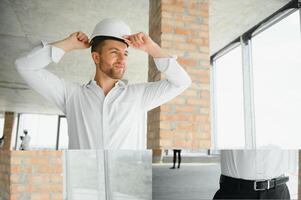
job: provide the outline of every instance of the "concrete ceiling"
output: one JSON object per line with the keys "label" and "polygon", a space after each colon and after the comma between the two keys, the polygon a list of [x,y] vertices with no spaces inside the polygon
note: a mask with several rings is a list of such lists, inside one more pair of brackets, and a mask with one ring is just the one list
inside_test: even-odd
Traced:
{"label": "concrete ceiling", "polygon": [[[76,31],[81,30],[90,35],[96,23],[100,20],[107,17],[115,17],[120,18],[129,24],[133,32],[142,31],[148,33],[148,18],[149,0],[91,0],[87,1],[73,0],[64,1],[60,0],[45,1],[35,0],[1,0],[0,5],[0,43],[1,47],[0,62],[0,111],[8,111],[34,113],[42,113],[55,114],[60,113],[57,109],[28,87],[17,73],[13,64],[15,59],[19,57],[24,51],[28,51],[41,40],[45,40],[50,42],[61,39]],[[244,32],[286,4],[290,0],[271,0],[267,1],[257,0],[209,0],[210,6],[210,49],[212,54],[230,42]],[[66,54],[59,64],[50,64],[48,69],[58,75],[69,80],[84,83],[93,78],[95,68],[90,55],[89,50],[81,50]],[[129,80],[129,83],[145,82],[147,79],[147,55],[138,51],[131,49],[130,54],[127,71],[124,78]]]}
{"label": "concrete ceiling", "polygon": [[210,51],[211,55],[215,53],[226,45],[257,24],[267,17],[269,16],[289,2],[291,0],[210,0],[209,13],[210,39]]}

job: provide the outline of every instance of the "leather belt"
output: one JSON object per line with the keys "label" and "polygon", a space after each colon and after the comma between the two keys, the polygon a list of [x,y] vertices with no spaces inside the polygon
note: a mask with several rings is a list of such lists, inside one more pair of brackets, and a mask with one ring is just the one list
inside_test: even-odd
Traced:
{"label": "leather belt", "polygon": [[289,177],[287,176],[282,176],[275,178],[271,179],[249,180],[241,179],[229,177],[230,176],[221,175],[220,180],[220,185],[227,188],[238,189],[244,189],[258,191],[268,190],[274,188],[275,188],[280,185],[284,184],[289,181]]}

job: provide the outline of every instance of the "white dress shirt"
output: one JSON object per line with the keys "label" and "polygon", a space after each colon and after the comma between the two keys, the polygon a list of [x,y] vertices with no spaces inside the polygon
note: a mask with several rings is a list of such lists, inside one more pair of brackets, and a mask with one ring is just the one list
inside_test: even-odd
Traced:
{"label": "white dress shirt", "polygon": [[297,159],[298,151],[291,150],[273,149],[259,149],[255,150],[221,150],[221,173],[224,175],[236,178],[250,180],[269,179],[278,177],[282,175],[287,175],[287,173],[291,173],[295,170],[297,163]]}
{"label": "white dress shirt", "polygon": [[24,150],[29,150],[29,146],[31,137],[27,134],[28,135],[24,135],[22,141],[21,146],[23,149]]}
{"label": "white dress shirt", "polygon": [[56,105],[66,116],[68,124],[69,145],[69,149],[120,149],[141,150],[146,149],[146,143],[147,111],[148,111],[172,99],[184,91],[191,83],[191,79],[181,66],[179,65],[174,57],[154,59],[158,70],[165,74],[166,79],[160,81],[129,85],[125,85],[122,81],[118,81],[108,94],[105,96],[101,87],[93,80],[84,85],[67,81],[49,72],[44,68],[52,62],[59,63],[65,52],[61,49],[42,41],[41,45],[35,48],[25,56],[18,59],[15,62],[16,69],[26,82],[30,86],[36,91],[48,100]]}

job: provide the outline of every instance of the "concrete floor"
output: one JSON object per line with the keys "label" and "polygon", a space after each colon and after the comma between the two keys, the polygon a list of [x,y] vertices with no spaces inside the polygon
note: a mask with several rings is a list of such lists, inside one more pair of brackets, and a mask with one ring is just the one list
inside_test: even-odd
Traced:
{"label": "concrete floor", "polygon": [[153,197],[153,200],[193,200],[208,199],[212,199],[219,186],[220,167],[218,163],[208,164],[196,164],[186,163],[182,164],[181,169],[169,169],[172,164],[153,164],[153,189],[152,193]]}

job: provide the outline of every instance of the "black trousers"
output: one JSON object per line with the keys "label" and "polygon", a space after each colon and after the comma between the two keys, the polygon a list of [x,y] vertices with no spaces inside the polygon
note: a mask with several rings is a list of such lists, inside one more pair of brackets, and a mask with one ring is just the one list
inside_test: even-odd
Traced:
{"label": "black trousers", "polygon": [[181,160],[181,150],[179,149],[174,149],[173,152],[173,167],[175,167],[177,155],[178,153],[178,168],[180,168]]}
{"label": "black trousers", "polygon": [[232,188],[228,187],[225,185],[220,184],[220,188],[215,194],[213,198],[214,199],[290,199],[290,194],[288,188],[286,184],[279,185],[276,187],[268,190],[258,191],[242,189]]}

